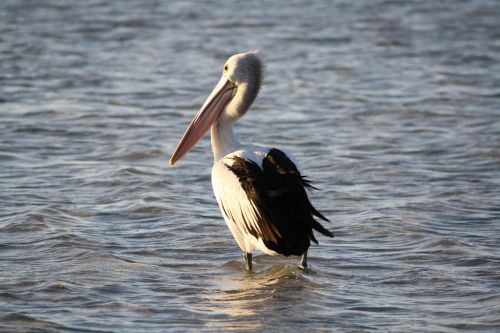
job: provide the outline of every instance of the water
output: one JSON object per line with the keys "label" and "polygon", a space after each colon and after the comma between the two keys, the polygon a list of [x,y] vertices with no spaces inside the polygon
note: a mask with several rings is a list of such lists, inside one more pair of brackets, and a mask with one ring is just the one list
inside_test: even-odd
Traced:
{"label": "water", "polygon": [[[6,1],[0,1],[0,331],[55,332],[275,331],[436,332],[500,331],[500,4],[496,1],[293,1],[281,6],[277,2],[97,1]],[[321,191],[311,193],[314,204],[334,222],[328,227],[337,234],[333,240],[318,235],[320,245],[310,248],[311,275],[304,275],[297,268],[298,259],[256,255],[254,273],[244,272],[241,254],[222,219],[211,190],[210,173],[212,158],[207,138],[173,168],[167,166],[168,159],[187,124],[219,78],[225,59],[232,54],[253,49],[262,50],[267,65],[265,85],[252,110],[237,126],[241,140],[273,145],[293,153]]]}

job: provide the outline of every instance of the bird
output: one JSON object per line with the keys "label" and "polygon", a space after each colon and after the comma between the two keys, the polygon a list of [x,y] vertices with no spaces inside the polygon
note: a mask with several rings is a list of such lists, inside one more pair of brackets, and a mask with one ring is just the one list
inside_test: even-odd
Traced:
{"label": "bird", "polygon": [[195,146],[209,129],[211,133],[211,143],[214,160],[211,176],[213,190],[223,217],[243,254],[245,269],[252,272],[252,251],[259,250],[270,255],[301,256],[299,267],[304,272],[308,273],[307,255],[311,241],[318,243],[312,230],[333,238],[334,234],[319,223],[317,219],[330,221],[311,204],[306,190],[316,189],[311,182],[302,172],[292,156],[279,149],[240,142],[233,130],[234,123],[247,113],[258,94],[261,86],[264,66],[260,54],[256,51],[234,54],[223,65],[221,78],[185,131],[169,161],[171,167]]}

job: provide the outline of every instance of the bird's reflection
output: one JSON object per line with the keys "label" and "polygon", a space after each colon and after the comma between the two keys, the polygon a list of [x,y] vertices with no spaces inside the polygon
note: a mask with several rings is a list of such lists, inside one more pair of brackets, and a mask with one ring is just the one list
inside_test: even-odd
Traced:
{"label": "bird's reflection", "polygon": [[212,313],[216,319],[211,322],[212,326],[222,326],[226,329],[258,329],[264,325],[263,318],[259,313],[278,313],[285,308],[304,302],[314,294],[315,285],[312,281],[310,276],[305,275],[298,268],[296,264],[273,263],[273,258],[261,256],[256,261],[253,272],[244,271],[240,261],[230,261],[223,265],[213,277],[214,288],[209,289],[203,305],[203,310]]}

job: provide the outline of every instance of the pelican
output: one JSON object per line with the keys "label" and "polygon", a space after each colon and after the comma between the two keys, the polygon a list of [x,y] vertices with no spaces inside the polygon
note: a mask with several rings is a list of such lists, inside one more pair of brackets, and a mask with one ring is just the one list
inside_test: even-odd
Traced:
{"label": "pelican", "polygon": [[214,193],[222,214],[233,236],[243,253],[246,269],[252,271],[252,251],[257,249],[269,255],[302,256],[299,268],[307,272],[307,253],[311,241],[318,243],[313,233],[313,229],[328,237],[333,237],[333,233],[323,227],[314,217],[329,221],[313,207],[305,190],[314,188],[311,183],[301,172],[291,156],[278,149],[250,144],[241,143],[233,132],[233,126],[249,109],[258,94],[262,80],[263,64],[257,52],[247,52],[231,56],[223,66],[222,77],[187,128],[170,160],[171,167],[196,145],[206,132],[211,128],[211,144],[214,157],[211,179]]}

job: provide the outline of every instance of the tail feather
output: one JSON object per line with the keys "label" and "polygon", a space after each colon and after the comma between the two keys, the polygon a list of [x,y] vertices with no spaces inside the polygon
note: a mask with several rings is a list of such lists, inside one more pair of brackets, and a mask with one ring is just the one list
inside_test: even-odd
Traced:
{"label": "tail feather", "polygon": [[319,232],[325,236],[333,238],[334,236],[334,234],[322,226],[320,223],[315,220],[313,220],[312,227],[315,230]]}
{"label": "tail feather", "polygon": [[311,205],[311,210],[312,214],[323,220],[327,222],[330,222],[326,217],[314,208],[315,207]]}

